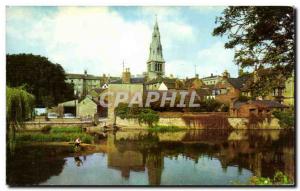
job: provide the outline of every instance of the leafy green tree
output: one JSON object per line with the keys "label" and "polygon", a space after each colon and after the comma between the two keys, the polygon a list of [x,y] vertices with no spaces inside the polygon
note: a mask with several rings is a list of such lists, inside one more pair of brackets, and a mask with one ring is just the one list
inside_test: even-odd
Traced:
{"label": "leafy green tree", "polygon": [[213,30],[213,35],[218,36],[226,35],[229,39],[225,44],[225,48],[235,49],[235,62],[243,68],[257,68],[257,79],[251,81],[249,87],[253,92],[251,93],[264,95],[268,92],[270,92],[273,87],[277,86],[282,77],[287,78],[293,74],[295,62],[295,11],[293,7],[247,6],[237,6],[235,7],[229,7],[225,9],[220,17],[217,17],[216,22],[219,25]]}
{"label": "leafy green tree", "polygon": [[153,126],[153,124],[157,124],[159,120],[159,116],[158,113],[149,108],[143,108],[139,114],[138,115],[138,119],[139,123],[143,123],[148,125],[148,127],[152,128]]}
{"label": "leafy green tree", "polygon": [[27,119],[31,117],[35,103],[35,97],[31,94],[27,92],[23,89],[23,87],[14,88],[6,87],[6,122],[7,128],[6,126],[8,148],[12,149],[15,139],[15,133],[19,128],[23,127],[23,122]]}
{"label": "leafy green tree", "polygon": [[36,100],[36,104],[39,106],[49,107],[57,104],[57,103],[73,99],[73,95],[74,91],[72,85],[65,83],[65,72],[61,65],[52,63],[47,58],[38,55],[26,54],[15,54],[6,56],[7,62],[7,86],[13,87],[24,86],[27,91],[35,96]]}
{"label": "leafy green tree", "polygon": [[284,128],[294,128],[295,123],[294,110],[292,109],[288,109],[290,110],[282,111],[275,111],[272,113],[279,121],[280,126]]}
{"label": "leafy green tree", "polygon": [[156,124],[159,120],[159,114],[151,109],[149,108],[141,108],[137,106],[139,105],[133,105],[132,107],[128,107],[128,103],[120,103],[115,109],[115,115],[121,118],[122,119],[137,119],[139,123],[143,123],[148,125],[149,127],[153,127],[153,124]]}

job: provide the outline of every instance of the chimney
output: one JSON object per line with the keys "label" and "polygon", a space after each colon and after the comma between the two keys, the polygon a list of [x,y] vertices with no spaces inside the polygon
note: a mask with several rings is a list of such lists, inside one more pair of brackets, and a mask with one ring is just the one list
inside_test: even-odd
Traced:
{"label": "chimney", "polygon": [[211,77],[213,77],[213,73],[211,73]]}
{"label": "chimney", "polygon": [[122,83],[127,84],[131,83],[130,82],[131,77],[130,70],[129,68],[125,68],[125,71],[123,71],[122,76]]}

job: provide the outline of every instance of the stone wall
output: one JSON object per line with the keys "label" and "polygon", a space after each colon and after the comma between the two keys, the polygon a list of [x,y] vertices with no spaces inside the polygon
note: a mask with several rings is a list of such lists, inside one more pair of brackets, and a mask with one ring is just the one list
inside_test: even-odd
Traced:
{"label": "stone wall", "polygon": [[[231,126],[235,129],[281,129],[280,125],[279,127],[278,119],[272,117],[270,121],[268,121],[268,119],[264,120],[262,123],[258,123],[254,126],[249,126],[248,124],[248,120],[247,118],[227,117],[228,121]],[[191,126],[187,126],[185,122],[181,117],[177,117],[169,118],[164,117],[159,119],[158,125],[167,126],[175,126],[180,127],[186,129],[202,129],[206,128],[202,126],[194,126],[196,125]],[[143,124],[139,124],[137,120],[133,119],[127,120],[129,119],[122,119],[118,117],[117,118],[116,122],[119,127],[126,129],[144,129],[148,128],[147,125]]]}
{"label": "stone wall", "polygon": [[49,121],[45,121],[45,119],[43,118],[37,118],[33,121],[31,121],[25,122],[25,130],[41,130],[46,126],[57,126],[64,127],[73,126],[77,126],[84,127],[93,126],[93,122],[89,121],[84,122],[77,118],[73,119],[65,119],[61,118],[53,119],[49,119]]}
{"label": "stone wall", "polygon": [[279,124],[279,120],[276,118],[271,118],[270,120],[266,119],[262,122],[260,122],[254,125],[249,126],[248,123],[249,122],[248,118],[238,117],[229,117],[228,120],[229,124],[235,129],[281,129],[280,125]]}

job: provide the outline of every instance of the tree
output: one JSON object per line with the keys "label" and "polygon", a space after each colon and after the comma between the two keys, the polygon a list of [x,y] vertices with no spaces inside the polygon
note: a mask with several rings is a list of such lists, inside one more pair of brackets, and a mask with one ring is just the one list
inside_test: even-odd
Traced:
{"label": "tree", "polygon": [[61,65],[51,63],[47,58],[38,55],[26,54],[16,54],[12,55],[6,55],[7,63],[7,86],[13,87],[24,86],[27,91],[35,96],[36,100],[36,104],[39,106],[50,107],[58,103],[69,100],[73,99],[73,95],[74,91],[72,85],[65,83],[65,74],[64,70]]}
{"label": "tree", "polygon": [[229,7],[225,9],[220,17],[217,17],[216,22],[219,25],[213,30],[213,35],[218,36],[226,35],[229,39],[225,44],[225,48],[235,49],[235,62],[243,68],[257,68],[257,80],[252,80],[250,87],[254,90],[254,93],[258,93],[261,91],[269,91],[276,86],[283,77],[286,79],[292,75],[294,71],[295,59],[295,11],[293,7],[285,7],[239,6],[237,7]]}
{"label": "tree", "polygon": [[31,94],[25,91],[23,87],[14,88],[6,87],[6,120],[7,130],[6,128],[7,136],[7,142],[9,145],[10,150],[11,148],[14,144],[15,136],[15,132],[20,128],[23,126],[23,122],[27,119],[31,117],[33,110],[35,102],[35,97]]}

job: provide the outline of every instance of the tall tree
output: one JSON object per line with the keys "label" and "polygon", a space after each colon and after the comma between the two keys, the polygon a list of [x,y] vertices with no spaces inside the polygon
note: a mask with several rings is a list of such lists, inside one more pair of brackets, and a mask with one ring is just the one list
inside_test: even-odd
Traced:
{"label": "tall tree", "polygon": [[61,65],[52,63],[47,58],[38,55],[26,54],[16,54],[14,55],[7,55],[7,85],[11,87],[25,86],[27,91],[32,94],[36,97],[36,104],[39,106],[49,107],[61,102],[68,100],[73,99],[73,87],[65,82],[65,74],[64,70]]}
{"label": "tall tree", "polygon": [[227,36],[228,40],[225,44],[225,48],[235,49],[235,62],[243,68],[257,68],[256,80],[252,80],[251,85],[249,85],[257,94],[260,93],[264,94],[279,83],[284,78],[290,77],[294,73],[295,59],[295,11],[293,7],[285,7],[240,6],[236,7],[229,7],[225,9],[220,17],[217,17],[216,22],[219,25],[213,30],[213,35]]}
{"label": "tall tree", "polygon": [[35,100],[34,96],[23,89],[23,87],[13,88],[7,87],[6,90],[6,128],[8,149],[13,150],[14,143],[15,139],[15,133],[18,129],[19,128],[23,126],[23,122],[30,117],[33,111]]}

